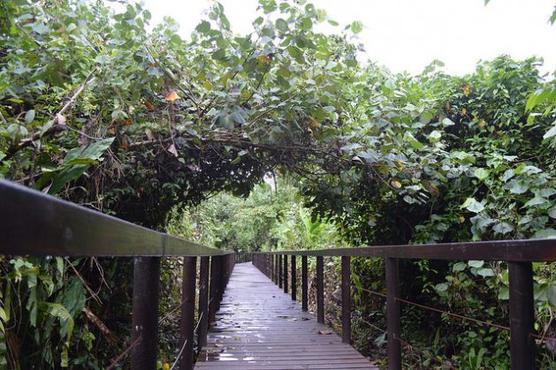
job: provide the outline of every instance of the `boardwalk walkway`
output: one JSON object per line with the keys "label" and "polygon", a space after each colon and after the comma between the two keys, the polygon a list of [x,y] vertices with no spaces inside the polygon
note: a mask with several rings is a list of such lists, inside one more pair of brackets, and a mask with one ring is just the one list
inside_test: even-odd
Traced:
{"label": "boardwalk walkway", "polygon": [[233,370],[246,369],[290,370],[299,369],[378,369],[352,347],[341,342],[341,338],[324,325],[317,323],[315,317],[308,313],[302,311],[300,306],[250,263],[242,263],[235,266],[216,319],[216,324],[209,333],[208,344],[201,353],[194,369],[229,369]]}

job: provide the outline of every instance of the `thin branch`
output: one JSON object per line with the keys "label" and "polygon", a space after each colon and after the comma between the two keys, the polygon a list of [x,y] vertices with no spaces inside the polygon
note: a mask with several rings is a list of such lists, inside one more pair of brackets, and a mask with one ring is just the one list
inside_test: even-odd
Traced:
{"label": "thin branch", "polygon": [[142,335],[138,337],[124,350],[124,351],[114,359],[112,360],[110,365],[106,368],[106,370],[110,370],[114,369],[117,364],[137,345],[142,339]]}
{"label": "thin branch", "polygon": [[89,293],[91,296],[97,303],[101,305],[103,303],[102,302],[96,293],[92,290],[84,279],[81,275],[77,270],[73,264],[69,259],[70,258],[64,257],[65,260],[68,264],[74,273],[78,278]]}
{"label": "thin branch", "polygon": [[67,129],[65,122],[61,122],[64,113],[70,109],[76,101],[78,96],[82,93],[86,86],[90,84],[94,79],[93,75],[98,69],[94,68],[82,83],[58,112],[52,115],[51,118],[46,125],[50,125],[52,126],[45,131],[41,130],[37,132],[30,137],[22,140],[16,145],[11,147],[7,152],[4,158],[0,162],[1,163],[12,158],[19,151],[31,145],[35,141],[44,136],[49,136]]}

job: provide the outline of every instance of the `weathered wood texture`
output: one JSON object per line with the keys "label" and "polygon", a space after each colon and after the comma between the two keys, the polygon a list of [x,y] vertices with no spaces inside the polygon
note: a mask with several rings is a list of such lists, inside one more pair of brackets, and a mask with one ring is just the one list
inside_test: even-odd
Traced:
{"label": "weathered wood texture", "polygon": [[197,256],[227,255],[233,252],[207,247],[133,224],[125,221],[45,194],[5,180],[0,180],[0,253],[4,255],[63,256]]}
{"label": "weathered wood texture", "polygon": [[379,369],[367,359],[350,346],[342,342],[341,338],[324,325],[317,323],[314,316],[301,310],[301,306],[285,293],[250,263],[243,263],[235,266],[214,325],[209,333],[208,344],[201,352],[195,369],[312,369]]}

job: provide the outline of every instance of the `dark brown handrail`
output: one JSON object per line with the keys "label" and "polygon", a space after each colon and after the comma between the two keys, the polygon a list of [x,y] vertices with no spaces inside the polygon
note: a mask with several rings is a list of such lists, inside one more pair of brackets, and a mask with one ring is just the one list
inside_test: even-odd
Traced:
{"label": "dark brown handrail", "polygon": [[[532,262],[556,262],[556,238],[546,239],[514,240],[416,245],[373,246],[352,248],[336,248],[313,250],[299,250],[264,252],[253,253],[253,263],[279,286],[288,291],[287,264],[288,256],[302,256],[301,298],[303,309],[307,309],[307,284],[306,259],[310,257],[316,257],[316,278],[317,282],[316,297],[318,322],[324,322],[323,257],[342,257],[342,337],[345,342],[351,342],[351,308],[350,257],[376,257],[385,259],[386,311],[388,342],[388,368],[392,370],[401,370],[400,302],[403,302],[399,289],[400,284],[399,259],[479,260],[502,261],[508,262],[510,293],[510,347],[512,370],[531,370],[535,368],[535,348],[533,282]],[[291,274],[295,277],[295,259],[291,258],[292,264]],[[297,280],[293,278],[292,285]],[[293,294],[291,299],[297,299]]]}
{"label": "dark brown handrail", "polygon": [[507,240],[455,243],[419,244],[376,246],[371,246],[348,248],[333,248],[313,250],[291,250],[264,252],[270,254],[286,255],[336,257],[344,256],[363,257],[375,257],[409,259],[469,260],[503,261],[556,262],[556,237],[548,239]]}
{"label": "dark brown handrail", "polygon": [[60,256],[148,256],[156,257],[175,256],[212,256],[233,254],[233,252],[208,247],[139,226],[123,220],[77,205],[5,180],[0,180],[0,234],[2,238],[0,245],[0,253],[9,255]]}
{"label": "dark brown handrail", "polygon": [[[160,282],[160,257],[175,256],[184,256],[181,313],[180,369],[193,369],[194,351],[193,347],[197,264],[197,257],[201,257],[202,272],[199,283],[200,305],[198,309],[199,324],[198,343],[206,343],[208,318],[214,316],[233,268],[235,260],[234,251],[225,251],[204,246],[143,227],[122,220],[45,194],[5,180],[0,180],[0,254],[23,256],[91,256],[134,257],[133,296],[131,366],[132,370],[151,370],[156,368],[158,348],[158,313]],[[208,305],[209,294],[215,301]],[[208,270],[209,262],[211,267],[209,276]]]}

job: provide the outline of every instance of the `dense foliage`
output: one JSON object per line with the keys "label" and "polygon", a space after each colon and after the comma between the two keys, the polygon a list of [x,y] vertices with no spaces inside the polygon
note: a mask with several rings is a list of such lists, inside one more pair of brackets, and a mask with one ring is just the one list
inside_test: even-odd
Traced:
{"label": "dense foliage", "polygon": [[[363,26],[357,21],[331,35],[316,31],[318,23],[337,24],[323,11],[304,1],[260,0],[260,16],[253,21],[254,33],[234,35],[221,5],[216,3],[188,40],[180,37],[172,20],[148,30],[149,12],[138,5],[126,5],[117,13],[101,1],[56,0],[51,2],[14,0],[0,5],[0,176],[147,226],[189,236],[210,244],[240,250],[279,248],[313,248],[332,242],[355,245],[503,239],[554,236],[556,212],[554,167],[556,90],[553,82],[545,82],[538,73],[536,58],[519,61],[504,56],[479,64],[474,74],[457,78],[444,74],[438,61],[418,75],[394,74],[374,64],[358,62],[355,36]],[[91,260],[3,258],[0,360],[14,368],[69,367],[105,368],[127,345],[128,286],[115,281],[129,281],[129,263]],[[471,315],[498,322],[506,319],[506,306],[494,303],[507,297],[507,273],[503,265],[474,261],[449,264],[423,263],[404,266],[405,294]],[[507,360],[506,338],[480,328],[456,327],[446,320],[410,310],[407,331],[430,352],[407,359],[425,367],[505,368]],[[536,284],[540,331],[550,334],[555,291],[551,268],[539,264]],[[383,269],[378,261],[356,261],[357,283],[378,289]],[[358,291],[359,311],[380,321],[382,306]],[[277,191],[258,185],[269,172],[279,178]],[[382,344],[363,335],[362,343]],[[542,361],[550,361],[550,351],[544,351]],[[245,201],[233,197],[252,193]],[[410,326],[425,322],[431,327]]]}
{"label": "dense foliage", "polygon": [[311,210],[305,207],[303,198],[299,195],[296,187],[286,180],[280,180],[276,185],[262,184],[255,187],[247,198],[239,198],[227,193],[222,193],[185,212],[179,210],[168,225],[169,232],[195,240],[203,244],[240,252],[265,251],[277,249],[316,249],[342,243],[336,225],[318,217],[311,217]]}

